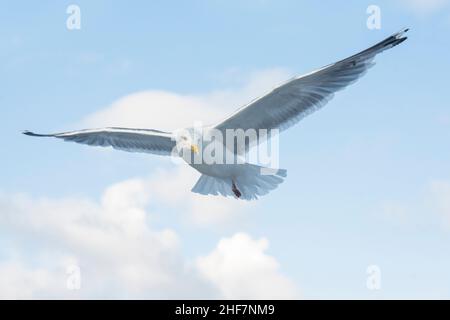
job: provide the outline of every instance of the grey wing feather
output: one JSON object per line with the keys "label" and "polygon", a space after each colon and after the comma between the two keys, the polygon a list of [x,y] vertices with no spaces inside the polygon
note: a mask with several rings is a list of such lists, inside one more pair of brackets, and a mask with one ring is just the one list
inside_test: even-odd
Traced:
{"label": "grey wing feather", "polygon": [[175,137],[172,133],[148,129],[134,129],[110,127],[112,128],[91,129],[52,134],[38,134],[28,131],[22,132],[28,136],[47,137],[53,137],[65,140],[75,142],[92,146],[111,147],[115,149],[131,152],[141,152],[162,155],[171,155],[176,145]]}

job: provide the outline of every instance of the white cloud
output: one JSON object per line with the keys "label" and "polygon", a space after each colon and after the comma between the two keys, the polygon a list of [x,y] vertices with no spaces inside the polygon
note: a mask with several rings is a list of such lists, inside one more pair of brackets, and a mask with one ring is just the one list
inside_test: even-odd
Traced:
{"label": "white cloud", "polygon": [[38,268],[32,269],[22,265],[19,261],[13,260],[0,263],[0,299],[31,299],[40,291],[53,286],[49,272],[47,270]]}
{"label": "white cloud", "polygon": [[423,16],[431,14],[443,9],[444,9],[450,4],[450,0],[400,0],[401,3],[407,8],[417,14]]}
{"label": "white cloud", "polygon": [[169,131],[185,127],[192,126],[199,121],[205,125],[212,124],[220,120],[236,109],[263,94],[290,77],[289,72],[279,68],[275,68],[252,73],[248,76],[239,75],[240,82],[233,81],[236,87],[228,89],[213,91],[205,94],[191,95],[184,95],[173,92],[149,90],[128,95],[122,98],[105,108],[86,117],[83,122],[83,126],[92,127],[117,126],[143,128],[151,128]]}
{"label": "white cloud", "polygon": [[188,125],[192,125],[193,121],[201,119],[201,117],[210,118],[215,117],[215,112],[210,109],[202,100],[196,97],[185,96],[174,93],[162,91],[143,91],[145,92],[134,93],[120,99],[107,108],[88,116],[84,121],[86,126],[91,127],[116,126],[144,128],[154,128],[168,131]]}
{"label": "white cloud", "polygon": [[254,240],[245,233],[239,233],[229,238],[222,239],[214,250],[209,255],[197,259],[197,266],[205,278],[215,284],[224,298],[245,299],[286,299],[299,298],[295,288],[292,284],[286,277],[279,273],[279,266],[277,261],[272,257],[265,253],[268,247],[268,241],[264,238],[258,240]]}
{"label": "white cloud", "polygon": [[[0,195],[0,225],[4,239],[12,239],[10,257],[0,261],[0,298],[216,298],[261,297],[260,289],[279,292],[280,296],[291,297],[292,285],[286,278],[278,274],[278,264],[274,258],[263,253],[267,245],[266,240],[253,241],[247,234],[240,234],[228,239],[222,239],[216,249],[204,258],[197,258],[204,263],[197,265],[184,258],[179,238],[173,229],[155,230],[149,222],[148,204],[152,201],[164,201],[163,193],[169,191],[172,185],[166,175],[180,176],[185,173],[169,173],[162,171],[160,178],[132,179],[108,187],[99,201],[76,198],[52,199],[34,199],[25,195]],[[67,279],[66,268],[72,264],[79,265],[81,272],[81,290],[68,290],[66,286]],[[207,266],[216,263],[217,254],[225,257],[225,264],[220,267],[220,277],[226,276],[233,288],[223,287]],[[188,199],[184,196],[175,197],[176,201],[188,201],[184,210],[200,210],[194,205],[195,199]],[[237,269],[234,264],[239,253],[231,254],[230,249],[241,253],[246,259],[241,260],[241,267]],[[242,278],[253,279],[240,288],[235,286]],[[155,182],[160,190],[165,190],[160,194],[154,193]]]}
{"label": "white cloud", "polygon": [[277,261],[272,257],[265,253],[268,247],[269,242],[265,239],[254,240],[245,233],[239,233],[227,239],[222,239],[214,250],[208,256],[197,259],[197,265],[203,276],[217,286],[225,298],[230,299],[289,299],[298,298],[298,294],[295,288],[290,281],[286,277],[279,273],[279,266]]}
{"label": "white cloud", "polygon": [[[51,289],[66,295],[63,262],[69,256],[77,259],[83,272],[85,294],[89,297],[100,287],[117,286],[126,292],[138,295],[146,293],[150,289],[157,289],[161,296],[170,295],[172,286],[180,289],[176,282],[188,283],[189,279],[180,260],[179,243],[176,233],[170,229],[155,231],[149,227],[145,207],[148,201],[145,181],[137,179],[123,182],[109,187],[104,193],[100,203],[84,199],[65,199],[59,200],[41,199],[37,200],[24,196],[1,197],[1,213],[0,220],[5,231],[14,235],[20,234],[26,237],[25,243],[32,243],[44,251],[36,258],[45,265],[47,270],[61,278],[58,287]],[[37,275],[38,279],[40,273],[29,272],[23,276]],[[120,297],[121,291],[114,293]],[[7,276],[3,272],[2,277]]]}

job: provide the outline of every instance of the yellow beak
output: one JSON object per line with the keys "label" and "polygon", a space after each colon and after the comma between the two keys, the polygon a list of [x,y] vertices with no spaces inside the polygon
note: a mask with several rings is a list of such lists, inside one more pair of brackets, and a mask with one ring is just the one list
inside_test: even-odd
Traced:
{"label": "yellow beak", "polygon": [[197,145],[193,144],[191,146],[191,152],[193,152],[195,154],[199,153],[199,147]]}

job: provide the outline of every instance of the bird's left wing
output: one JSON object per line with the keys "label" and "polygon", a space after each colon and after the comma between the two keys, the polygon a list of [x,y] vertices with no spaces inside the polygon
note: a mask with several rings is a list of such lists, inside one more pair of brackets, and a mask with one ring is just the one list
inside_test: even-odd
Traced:
{"label": "bird's left wing", "polygon": [[99,146],[106,147],[110,146],[116,149],[131,152],[139,152],[150,153],[160,155],[171,155],[176,145],[176,141],[175,137],[172,133],[148,129],[134,129],[110,127],[111,128],[91,129],[52,134],[38,134],[28,131],[22,132],[28,136],[49,137],[53,137],[62,139],[66,141],[71,141],[92,146]]}
{"label": "bird's left wing", "polygon": [[[252,136],[259,139],[259,129],[277,129],[281,131],[293,125],[309,114],[323,106],[333,98],[335,92],[343,89],[361,77],[374,64],[373,60],[376,55],[401,43],[408,38],[403,35],[409,30],[405,29],[373,46],[355,55],[305,75],[294,78],[263,96],[253,101],[249,104],[239,109],[228,118],[215,126],[225,136],[227,129],[241,129],[245,131],[249,129],[255,129],[257,134]],[[235,153],[241,154],[257,143],[251,136],[239,150],[234,150]]]}

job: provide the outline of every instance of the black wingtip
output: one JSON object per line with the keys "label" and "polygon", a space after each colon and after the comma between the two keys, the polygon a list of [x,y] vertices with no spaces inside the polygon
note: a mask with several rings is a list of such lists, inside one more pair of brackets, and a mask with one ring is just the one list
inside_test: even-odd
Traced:
{"label": "black wingtip", "polygon": [[409,38],[405,35],[409,30],[409,28],[405,28],[400,31],[396,33],[382,42],[379,44],[381,44],[383,48],[391,48],[396,46],[402,43],[408,39]]}
{"label": "black wingtip", "polygon": [[41,134],[37,134],[33,132],[26,130],[21,133],[28,136],[41,137],[49,137],[52,135]]}
{"label": "black wingtip", "polygon": [[394,35],[395,38],[398,39],[404,39],[408,38],[404,35],[410,30],[409,26],[408,28],[404,28]]}
{"label": "black wingtip", "polygon": [[409,37],[404,37],[399,39],[392,45],[394,46],[398,45],[407,40],[408,38]]}
{"label": "black wingtip", "polygon": [[24,130],[23,132],[22,130],[22,134],[30,136],[33,136],[35,134],[32,132],[27,130]]}

